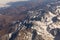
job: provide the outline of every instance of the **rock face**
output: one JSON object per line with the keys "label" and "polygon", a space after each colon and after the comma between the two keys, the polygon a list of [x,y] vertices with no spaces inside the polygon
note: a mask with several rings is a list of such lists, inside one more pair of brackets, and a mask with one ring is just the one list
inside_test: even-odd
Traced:
{"label": "rock face", "polygon": [[[41,12],[38,12],[37,10],[34,10],[34,11],[28,11],[29,14],[29,17],[30,19],[29,19],[29,22],[25,21],[27,23],[23,24],[26,27],[26,29],[23,29],[19,31],[19,33],[15,39],[15,40],[60,40],[59,36],[60,37],[60,19],[59,19],[59,16],[60,14],[58,13],[58,15],[51,12],[51,11],[48,11],[48,12],[43,12],[44,14],[42,15],[42,11]],[[32,26],[29,26],[29,27],[27,26],[31,22],[33,24]],[[33,19],[32,21],[31,19]],[[34,13],[34,12],[36,12]],[[38,20],[38,19],[40,19]],[[33,14],[33,15],[32,14]],[[31,15],[32,15],[32,16]],[[41,16],[42,15],[42,16]],[[27,28],[28,27],[28,28]]]}
{"label": "rock face", "polygon": [[[54,5],[57,4],[55,1],[54,3],[49,3],[48,5],[51,5],[48,7],[48,6],[45,6],[43,8],[40,8],[41,6],[39,6],[40,7],[35,9],[35,10],[29,10],[27,11],[28,17],[20,23],[18,24],[18,27],[16,31],[10,34],[4,36],[5,36],[0,38],[1,40],[60,40],[59,36],[60,37],[60,9],[57,8],[57,6],[60,8],[59,5]],[[3,39],[3,38],[7,38],[7,39]],[[44,4],[47,5],[47,4]],[[52,10],[52,9],[54,9]],[[53,6],[53,7],[52,6]],[[7,37],[8,37],[8,38]]]}
{"label": "rock face", "polygon": [[25,29],[23,30],[21,30],[18,35],[16,39],[15,37],[15,40],[44,40],[41,35],[38,35],[36,30],[28,29],[27,30]]}
{"label": "rock face", "polygon": [[[56,15],[52,13],[49,11],[47,14],[46,12],[44,16],[42,16],[42,20],[40,21],[33,21],[34,26],[31,28],[36,30],[38,35],[41,35],[44,40],[60,40],[59,38],[60,37],[56,35],[59,35],[60,31],[59,33],[60,27],[60,23],[59,16],[60,14],[58,12],[58,15]],[[56,38],[56,36],[57,36],[57,37]]]}

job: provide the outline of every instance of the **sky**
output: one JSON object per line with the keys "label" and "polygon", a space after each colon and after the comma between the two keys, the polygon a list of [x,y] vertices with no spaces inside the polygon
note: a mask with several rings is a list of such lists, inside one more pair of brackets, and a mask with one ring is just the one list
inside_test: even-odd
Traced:
{"label": "sky", "polygon": [[0,4],[5,4],[11,2],[22,1],[29,1],[27,0],[0,0]]}
{"label": "sky", "polygon": [[8,7],[11,6],[6,4],[12,2],[24,1],[29,1],[27,0],[0,0],[0,8],[3,7]]}
{"label": "sky", "polygon": [[10,2],[14,3],[13,2],[25,1],[34,1],[34,2],[45,1],[43,0],[0,0],[0,7],[8,7],[11,6],[6,4],[8,3],[12,3]]}

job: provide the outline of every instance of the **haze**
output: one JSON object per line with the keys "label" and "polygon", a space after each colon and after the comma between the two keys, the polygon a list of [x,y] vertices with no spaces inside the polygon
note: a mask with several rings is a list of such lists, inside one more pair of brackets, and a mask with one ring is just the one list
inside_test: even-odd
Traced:
{"label": "haze", "polygon": [[5,4],[11,2],[22,1],[29,1],[27,0],[0,0],[0,4]]}
{"label": "haze", "polygon": [[0,0],[0,8],[3,7],[8,7],[11,6],[6,4],[12,2],[24,1],[29,1],[27,0]]}

